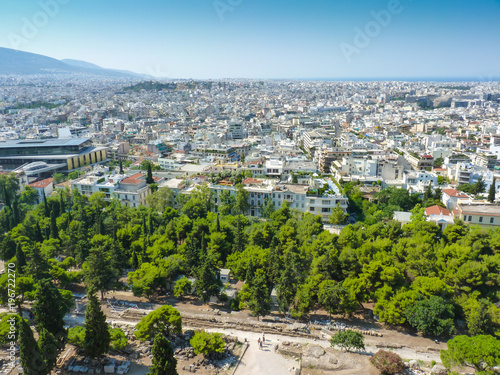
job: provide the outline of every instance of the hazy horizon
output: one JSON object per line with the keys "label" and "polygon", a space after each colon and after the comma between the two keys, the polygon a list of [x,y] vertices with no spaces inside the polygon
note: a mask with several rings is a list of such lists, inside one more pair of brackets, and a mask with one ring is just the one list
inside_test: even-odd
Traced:
{"label": "hazy horizon", "polygon": [[473,3],[465,0],[440,2],[403,0],[375,1],[364,0],[354,3],[345,0],[332,3],[324,0],[305,3],[297,0],[272,2],[237,0],[193,0],[188,3],[176,0],[161,1],[153,0],[146,5],[130,1],[111,1],[39,0],[26,3],[10,2],[4,5],[0,20],[0,46],[44,55],[58,59],[82,60],[106,68],[127,70],[159,77],[205,79],[239,78],[254,79],[340,80],[381,80],[484,81],[499,80],[500,68],[497,63],[500,59],[500,0],[488,0]]}

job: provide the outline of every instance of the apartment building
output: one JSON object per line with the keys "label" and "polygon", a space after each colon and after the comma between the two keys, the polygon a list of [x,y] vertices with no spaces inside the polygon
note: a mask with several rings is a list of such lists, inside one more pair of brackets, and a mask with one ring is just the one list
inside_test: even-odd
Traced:
{"label": "apartment building", "polygon": [[462,219],[465,223],[473,225],[478,225],[484,228],[492,228],[490,227],[500,226],[500,205],[482,204],[473,204],[459,203],[453,213],[454,216]]}
{"label": "apartment building", "polygon": [[[314,189],[314,183],[306,184],[300,184],[280,183],[274,180],[262,180],[250,178],[242,182],[244,189],[248,191],[249,215],[258,217],[262,216],[262,210],[268,199],[271,199],[273,204],[276,209],[282,206],[286,200],[290,207],[305,213],[307,212],[321,216],[324,222],[328,222],[333,209],[339,205],[345,213],[347,210],[348,198],[342,195],[337,191],[332,190],[334,185],[323,180],[319,184],[324,189]],[[214,201],[216,206],[220,204],[219,197],[222,191],[228,191],[232,196],[236,196],[236,187],[230,184],[212,184],[208,186],[214,193]]]}

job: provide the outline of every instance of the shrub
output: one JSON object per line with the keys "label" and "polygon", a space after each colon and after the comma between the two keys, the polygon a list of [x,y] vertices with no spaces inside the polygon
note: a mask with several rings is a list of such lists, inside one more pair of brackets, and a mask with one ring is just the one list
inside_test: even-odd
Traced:
{"label": "shrub", "polygon": [[390,375],[399,373],[405,370],[405,366],[403,361],[400,356],[395,353],[383,350],[379,350],[370,360],[375,367],[380,370],[382,375]]}
{"label": "shrub", "polygon": [[344,330],[346,331],[341,331],[335,334],[332,338],[330,342],[332,346],[338,345],[339,346],[347,351],[350,351],[354,349],[359,350],[365,350],[364,342],[364,338],[362,334],[358,332],[351,330]]}
{"label": "shrub", "polygon": [[69,329],[67,339],[69,343],[74,345],[80,348],[83,348],[85,343],[85,333],[86,329],[81,326],[77,326]]}
{"label": "shrub", "polygon": [[124,331],[120,328],[111,328],[109,329],[111,341],[110,344],[111,349],[116,350],[123,350],[128,344],[128,340],[125,335]]}
{"label": "shrub", "polygon": [[199,354],[201,353],[206,357],[214,353],[223,353],[225,346],[225,342],[224,342],[220,333],[207,333],[205,330],[200,332],[196,332],[190,341],[190,343],[194,349],[195,354]]}

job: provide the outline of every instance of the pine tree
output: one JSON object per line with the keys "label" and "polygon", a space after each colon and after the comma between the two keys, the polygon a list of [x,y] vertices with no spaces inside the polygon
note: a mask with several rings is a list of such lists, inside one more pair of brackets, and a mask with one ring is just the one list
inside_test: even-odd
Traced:
{"label": "pine tree", "polygon": [[106,322],[106,317],[101,308],[101,305],[96,295],[96,289],[91,287],[89,289],[87,294],[88,302],[85,315],[85,351],[90,357],[95,358],[100,357],[109,351],[110,341],[110,336],[107,323]]}
{"label": "pine tree", "polygon": [[40,281],[35,293],[35,301],[33,307],[33,312],[38,323],[37,328],[39,332],[45,328],[58,339],[63,338],[66,333],[63,319],[66,312],[62,303],[62,298],[60,292],[51,280],[46,279]]}
{"label": "pine tree", "polygon": [[26,258],[26,257],[23,250],[22,251],[22,246],[20,242],[17,244],[16,253],[17,266],[18,270],[22,273],[23,272],[23,268],[27,265]]}
{"label": "pine tree", "polygon": [[51,370],[55,368],[57,361],[61,348],[59,343],[51,333],[45,328],[41,328],[41,330],[39,333],[39,337],[38,344],[40,352],[45,361],[45,364],[47,369],[47,373],[50,374]]}
{"label": "pine tree", "polygon": [[48,373],[45,362],[35,339],[34,340],[33,332],[26,320],[22,319],[20,323],[19,331],[20,347],[20,361],[23,369],[23,373],[27,375],[45,375]]}
{"label": "pine tree", "polygon": [[179,375],[176,368],[177,364],[177,360],[174,358],[174,354],[172,346],[169,340],[168,341],[162,332],[156,335],[152,349],[152,365],[150,369],[149,375]]}
{"label": "pine tree", "polygon": [[497,179],[493,178],[493,181],[490,187],[488,195],[488,201],[491,203],[493,203],[495,199],[496,191],[496,180]]}

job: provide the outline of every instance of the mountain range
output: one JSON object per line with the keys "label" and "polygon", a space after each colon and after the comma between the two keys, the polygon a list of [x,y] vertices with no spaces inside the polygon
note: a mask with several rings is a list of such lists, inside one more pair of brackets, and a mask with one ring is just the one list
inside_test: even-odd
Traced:
{"label": "mountain range", "polygon": [[150,76],[138,74],[133,72],[120,70],[106,69],[94,64],[83,61],[70,59],[58,60],[47,56],[6,48],[0,47],[0,75],[23,75],[69,73],[82,74],[88,74],[102,76],[121,78],[151,78]]}

